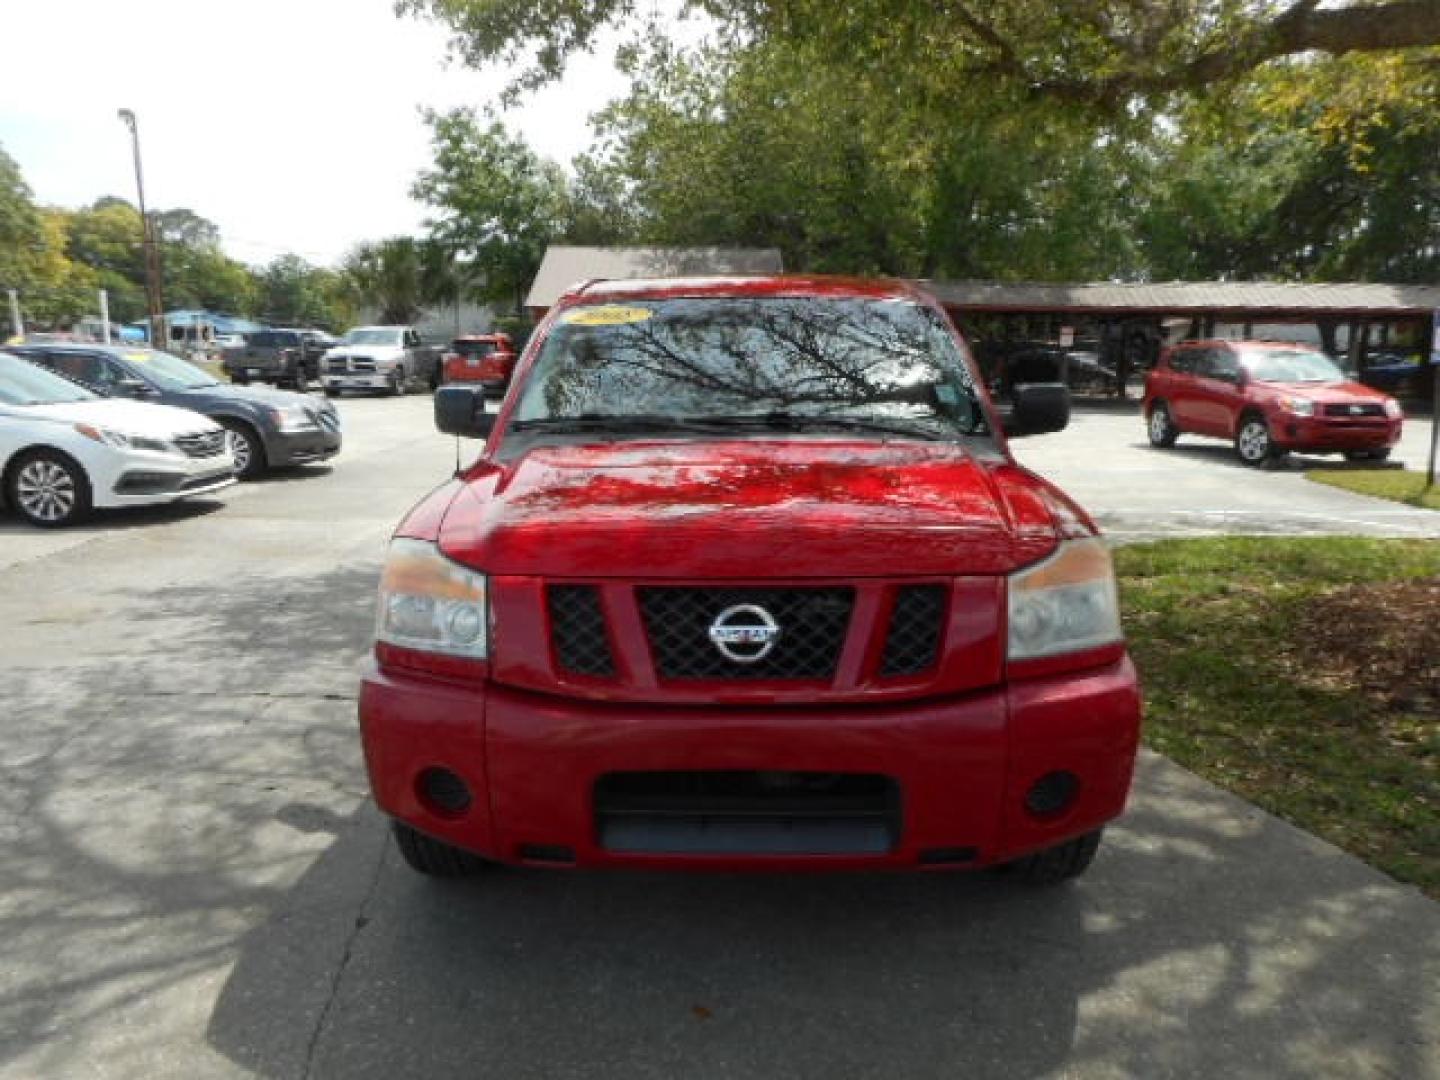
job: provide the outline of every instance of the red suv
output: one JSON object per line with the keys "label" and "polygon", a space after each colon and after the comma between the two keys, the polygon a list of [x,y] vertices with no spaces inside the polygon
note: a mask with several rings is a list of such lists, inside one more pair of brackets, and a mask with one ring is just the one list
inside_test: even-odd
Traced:
{"label": "red suv", "polygon": [[1397,400],[1351,380],[1324,354],[1302,344],[1267,342],[1196,341],[1179,344],[1166,351],[1146,379],[1143,407],[1150,442],[1157,447],[1171,447],[1182,432],[1231,439],[1242,462],[1255,467],[1292,451],[1307,453],[1343,452],[1349,460],[1384,460],[1401,435],[1403,412]]}
{"label": "red suv", "polygon": [[517,360],[511,338],[506,334],[498,334],[465,336],[454,339],[442,359],[442,381],[447,383],[468,382],[476,383],[498,396],[508,388]]}
{"label": "red suv", "polygon": [[1128,795],[1141,718],[1136,679],[1122,636],[1111,560],[1090,519],[1062,493],[1012,460],[1004,435],[1056,430],[1069,418],[1063,386],[1023,388],[1003,429],[960,336],[935,301],[903,284],[779,277],[590,283],[565,296],[536,331],[498,417],[475,387],[441,387],[436,396],[436,424],[447,433],[487,438],[478,460],[421,502],[396,530],[382,575],[375,650],[360,693],[360,721],[371,787],[410,866],[426,874],[459,874],[493,863],[693,869],[955,869],[1009,863],[1026,879],[1051,883],[1082,873]]}

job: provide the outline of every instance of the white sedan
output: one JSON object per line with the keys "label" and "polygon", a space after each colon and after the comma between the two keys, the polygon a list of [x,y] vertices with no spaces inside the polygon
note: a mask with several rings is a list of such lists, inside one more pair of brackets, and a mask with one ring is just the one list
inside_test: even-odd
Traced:
{"label": "white sedan", "polygon": [[0,352],[0,498],[24,520],[41,527],[61,527],[81,520],[92,508],[153,505],[213,492],[236,482],[233,450],[225,430],[210,419],[188,410],[153,404],[101,398],[71,382],[7,353]]}

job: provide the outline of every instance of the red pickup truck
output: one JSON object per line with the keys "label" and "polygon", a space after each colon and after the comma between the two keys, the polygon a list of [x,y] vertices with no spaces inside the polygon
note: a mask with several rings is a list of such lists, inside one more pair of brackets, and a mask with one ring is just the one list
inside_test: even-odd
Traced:
{"label": "red pickup truck", "polygon": [[933,299],[902,283],[780,277],[589,283],[563,297],[531,338],[499,415],[487,411],[479,388],[441,387],[434,406],[441,431],[487,439],[478,460],[421,502],[396,530],[382,575],[375,651],[362,685],[359,714],[370,783],[409,864],[425,874],[462,874],[493,864],[687,869],[963,869],[1004,864],[1040,884],[1081,874],[1128,797],[1141,720],[1136,678],[1122,638],[1111,560],[1090,519],[1058,489],[1014,463],[1005,436],[1059,429],[1069,418],[1063,386],[1021,387],[1003,419],[986,394],[963,339]]}

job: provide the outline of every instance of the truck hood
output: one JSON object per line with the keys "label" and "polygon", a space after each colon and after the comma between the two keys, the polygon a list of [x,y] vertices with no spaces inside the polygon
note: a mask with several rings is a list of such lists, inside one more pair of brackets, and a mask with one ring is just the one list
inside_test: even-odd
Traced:
{"label": "truck hood", "polygon": [[29,419],[40,419],[69,424],[84,423],[128,434],[164,439],[180,435],[212,431],[218,427],[211,419],[190,410],[157,404],[114,399],[60,403],[13,408],[13,414]]}
{"label": "truck hood", "polygon": [[1003,573],[1045,556],[1057,543],[1066,509],[1049,485],[1002,458],[982,461],[960,446],[939,443],[766,440],[543,446],[506,465],[481,465],[451,502],[438,528],[440,547],[451,558],[493,574],[575,577],[750,579]]}

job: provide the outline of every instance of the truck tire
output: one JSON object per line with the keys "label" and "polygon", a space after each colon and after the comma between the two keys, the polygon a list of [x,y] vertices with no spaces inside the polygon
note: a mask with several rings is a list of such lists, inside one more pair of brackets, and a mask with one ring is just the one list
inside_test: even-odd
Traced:
{"label": "truck tire", "polygon": [[1093,861],[1101,842],[1103,830],[1097,830],[1051,848],[1036,852],[1007,865],[1002,868],[1029,886],[1053,886],[1078,877],[1083,874]]}
{"label": "truck tire", "polygon": [[385,392],[388,396],[396,397],[405,395],[406,389],[406,378],[403,369],[397,367],[391,372]]}
{"label": "truck tire", "polygon": [[392,832],[401,855],[412,870],[427,876],[455,878],[472,875],[487,869],[491,864],[477,856],[431,837],[397,820],[391,820]]}

